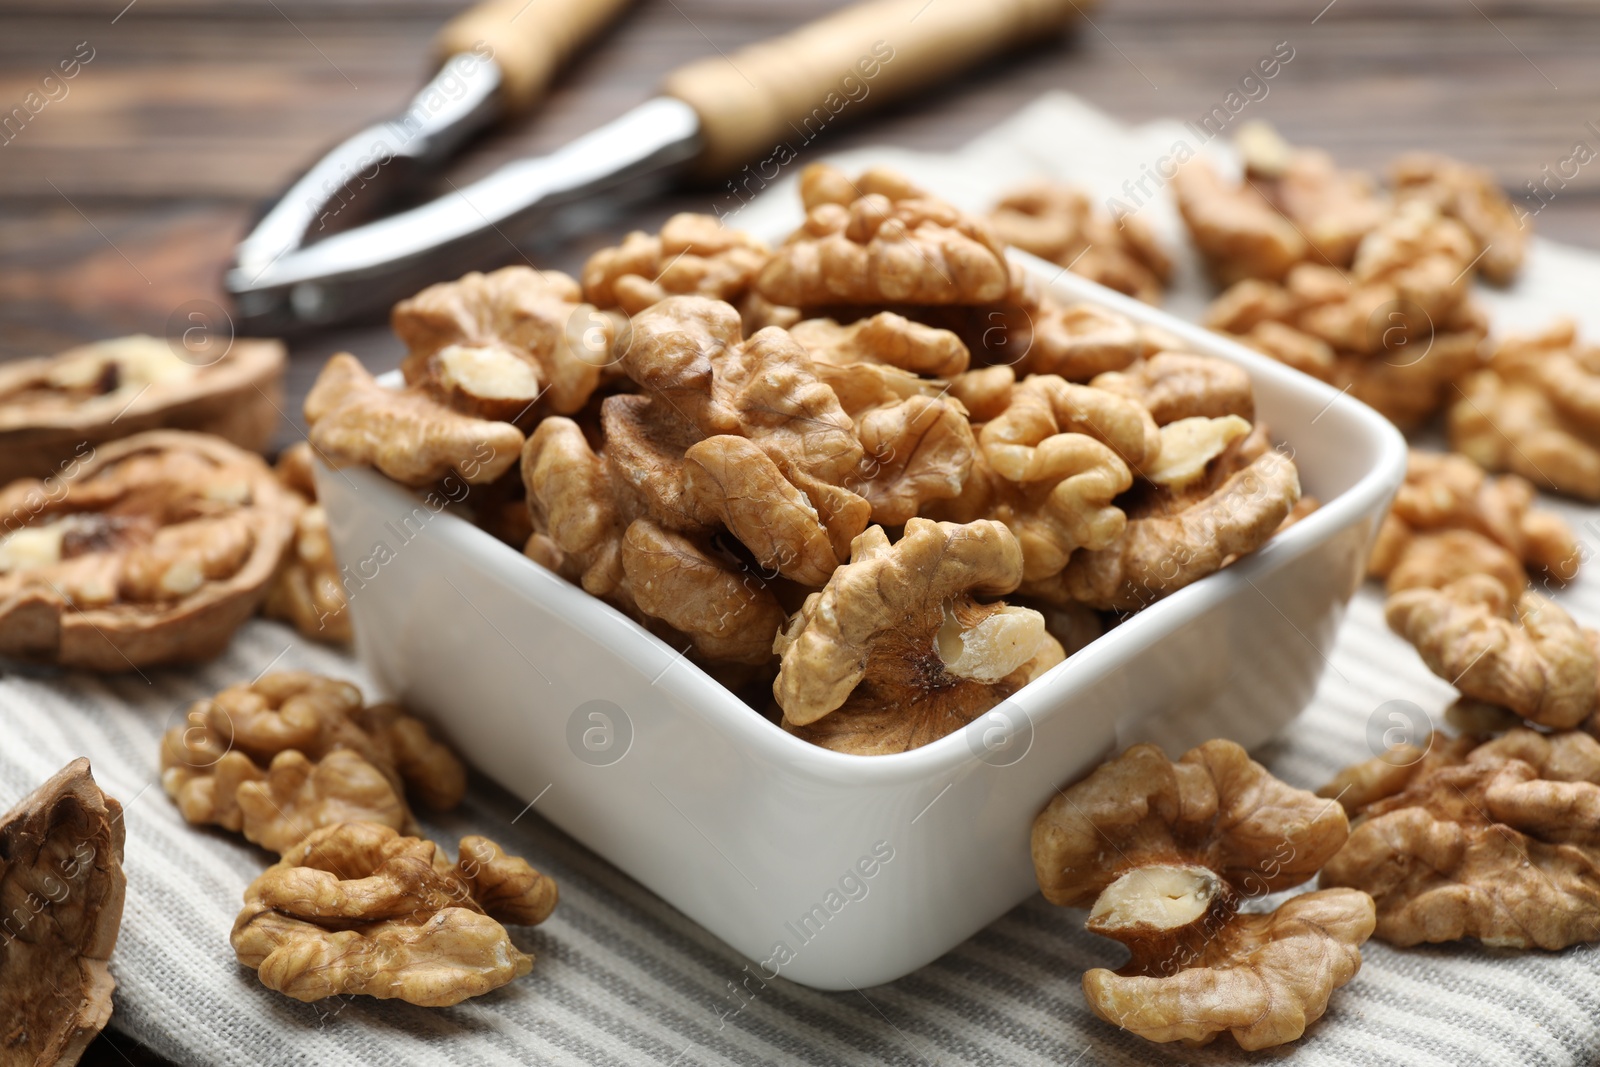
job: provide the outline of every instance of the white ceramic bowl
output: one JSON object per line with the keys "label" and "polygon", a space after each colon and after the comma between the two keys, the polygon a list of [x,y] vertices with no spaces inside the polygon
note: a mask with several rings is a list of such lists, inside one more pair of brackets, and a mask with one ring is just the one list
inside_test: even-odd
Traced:
{"label": "white ceramic bowl", "polygon": [[350,570],[357,649],[381,686],[431,722],[475,766],[748,957],[754,970],[828,990],[888,982],[931,961],[1036,891],[1029,850],[1031,821],[1056,790],[1130,742],[1153,740],[1174,754],[1213,736],[1255,747],[1288,723],[1309,701],[1349,598],[1363,578],[1365,552],[1404,472],[1403,438],[1373,410],[1304,375],[1059,269],[1029,259],[1061,297],[1097,302],[1181,336],[1193,349],[1242,364],[1254,380],[1259,416],[1293,449],[1305,486],[1324,506],[1254,554],[1139,613],[956,734],[905,754],[863,758],[820,749],[781,731],[644,628],[446,510],[441,512],[368,469],[317,473],[336,552]]}

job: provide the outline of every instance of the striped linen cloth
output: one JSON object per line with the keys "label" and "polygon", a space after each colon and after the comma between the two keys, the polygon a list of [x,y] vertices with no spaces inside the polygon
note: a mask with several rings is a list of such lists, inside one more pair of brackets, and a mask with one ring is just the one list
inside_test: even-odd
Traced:
{"label": "striped linen cloth", "polygon": [[[99,783],[126,806],[128,901],[112,968],[119,983],[110,1041],[125,1033],[181,1064],[265,1067],[375,1063],[400,1065],[581,1064],[745,1065],[749,1064],[1104,1065],[1255,1063],[1268,1054],[1243,1054],[1227,1037],[1204,1049],[1151,1045],[1094,1019],[1080,995],[1083,970],[1120,963],[1122,949],[1082,931],[1083,914],[1031,899],[938,961],[890,985],[846,993],[819,993],[779,979],[745,985],[747,961],[489,782],[477,780],[462,809],[426,823],[429,834],[451,848],[464,833],[483,833],[555,877],[562,903],[544,926],[511,935],[538,957],[530,976],[451,1009],[427,1009],[354,997],[303,1005],[266,990],[235,961],[227,937],[244,889],[271,857],[226,833],[186,826],[159,785],[157,741],[194,700],[269,669],[304,668],[368,683],[355,660],[309,643],[275,623],[246,625],[223,658],[201,668],[110,677],[12,670],[0,676],[0,807],[6,806],[74,756],[89,755]],[[1369,942],[1360,972],[1287,1057],[1307,1065],[1579,1067],[1600,1062],[1600,960],[1588,946],[1557,953],[1496,951],[1469,944],[1395,950]],[[1454,696],[1382,622],[1380,593],[1370,586],[1357,595],[1313,705],[1257,757],[1287,782],[1314,789],[1347,763],[1368,757],[1367,723],[1385,702],[1408,699],[1437,720]],[[1070,98],[1047,98],[983,140],[991,170],[1000,145],[1020,146],[1005,180],[1031,169],[1086,180],[1066,163],[1027,155],[1045,142],[1104,147],[1106,157],[1136,158],[1150,130],[1126,132]],[[1600,523],[1595,509],[1548,502],[1575,523],[1591,570],[1558,597],[1583,623],[1600,626]],[[1577,299],[1572,270],[1587,269],[1592,293],[1600,268],[1588,254],[1542,245],[1529,274],[1560,273]],[[959,154],[911,161],[921,181],[946,176],[957,189],[968,172]]]}

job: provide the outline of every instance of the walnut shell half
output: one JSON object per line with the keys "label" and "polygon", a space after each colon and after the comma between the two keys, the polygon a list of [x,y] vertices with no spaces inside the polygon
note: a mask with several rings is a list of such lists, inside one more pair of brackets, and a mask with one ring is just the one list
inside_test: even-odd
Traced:
{"label": "walnut shell half", "polygon": [[19,480],[0,491],[0,648],[3,655],[101,671],[122,671],[150,665],[198,661],[217,655],[263,599],[303,503],[283,487],[261,459],[211,435],[160,429],[106,444],[60,480]]}
{"label": "walnut shell half", "polygon": [[103,793],[91,777],[88,759],[78,758],[39,787],[0,820],[0,902],[5,910],[0,956],[0,1042],[5,1062],[41,1066],[74,1064],[111,1016],[114,980],[107,968],[120,928],[126,880],[121,867],[125,834],[119,802]]}
{"label": "walnut shell half", "polygon": [[209,354],[179,355],[183,342],[139,335],[87,344],[52,356],[0,364],[0,486],[20,478],[57,476],[77,457],[103,442],[158,428],[214,433],[248,451],[265,450],[278,426],[286,359],[283,344],[270,340],[236,339],[220,358]]}

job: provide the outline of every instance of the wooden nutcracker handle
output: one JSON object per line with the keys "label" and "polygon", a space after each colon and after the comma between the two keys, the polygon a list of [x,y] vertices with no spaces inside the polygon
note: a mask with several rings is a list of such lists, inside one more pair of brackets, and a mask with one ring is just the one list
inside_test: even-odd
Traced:
{"label": "wooden nutcracker handle", "polygon": [[705,149],[695,165],[703,177],[713,177],[768,153],[797,148],[838,117],[908,93],[1008,48],[1062,29],[1093,0],[871,0],[849,7],[781,37],[748,46],[728,56],[709,57],[676,70],[664,83],[663,91],[692,105],[702,120]]}
{"label": "wooden nutcracker handle", "polygon": [[540,99],[561,65],[632,0],[485,0],[449,22],[438,34],[434,45],[440,61],[488,45],[504,77],[503,96],[509,111],[526,110]]}

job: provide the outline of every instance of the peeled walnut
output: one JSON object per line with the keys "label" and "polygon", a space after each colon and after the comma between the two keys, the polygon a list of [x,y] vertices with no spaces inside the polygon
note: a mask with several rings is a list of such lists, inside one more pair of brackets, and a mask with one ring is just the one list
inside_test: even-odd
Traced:
{"label": "peeled walnut", "polygon": [[823,747],[858,754],[884,754],[917,748],[964,726],[1064,658],[1059,644],[1048,635],[1040,613],[1000,602],[981,603],[975,597],[997,597],[1015,589],[1022,576],[1022,554],[1014,537],[999,522],[979,521],[963,525],[912,518],[894,545],[880,527],[871,527],[853,543],[850,562],[839,567],[822,590],[810,595],[781,631],[773,647],[782,661],[773,689],[786,730]]}
{"label": "peeled walnut", "polygon": [[1395,519],[1384,524],[1368,566],[1368,575],[1386,578],[1385,591],[1390,595],[1408,589],[1440,589],[1462,578],[1474,575],[1486,575],[1500,583],[1510,597],[1517,598],[1528,585],[1527,572],[1515,555],[1493,540],[1472,530],[1450,529],[1418,534],[1394,531],[1405,528]]}
{"label": "peeled walnut", "polygon": [[[1469,263],[1430,249],[1425,234],[1413,233],[1406,218],[1387,221],[1363,240],[1356,267],[1347,273],[1309,263],[1293,267],[1283,284],[1244,280],[1221,295],[1208,311],[1205,324],[1295,368],[1336,385],[1404,427],[1420,422],[1455,395],[1454,384],[1480,365],[1480,346],[1487,333],[1487,320],[1480,308],[1466,296]],[[1455,226],[1448,220],[1433,220],[1441,226]]]}
{"label": "peeled walnut", "polygon": [[1141,500],[1126,502],[1127,524],[1122,534],[1108,548],[1077,551],[1057,577],[1025,586],[1024,592],[1053,602],[1078,601],[1100,610],[1135,611],[1225,566],[1229,562],[1260,547],[1278,530],[1301,497],[1298,474],[1292,460],[1277,451],[1267,451],[1223,477],[1229,466],[1213,466],[1199,483],[1179,494],[1145,493]]}
{"label": "peeled walnut", "polygon": [[1600,743],[1580,730],[1545,734],[1517,727],[1494,739],[1434,737],[1425,754],[1378,758],[1345,770],[1323,793],[1344,791],[1342,801],[1356,822],[1347,844],[1322,870],[1321,885],[1354,887],[1370,893],[1377,903],[1377,937],[1397,946],[1475,938],[1492,947],[1556,949],[1600,939],[1600,846],[1594,815],[1600,808]]}
{"label": "peeled walnut", "polygon": [[689,536],[664,529],[643,517],[628,525],[622,544],[622,562],[632,596],[641,613],[660,620],[691,639],[698,655],[713,662],[758,665],[770,662],[773,641],[787,615],[765,579],[709,539]]}
{"label": "peeled walnut", "polygon": [[215,434],[248,451],[264,451],[278,426],[285,359],[281,342],[236,338],[225,349],[190,351],[183,340],[132,336],[86,344],[54,356],[0,363],[0,487],[22,477],[64,477],[101,443],[153,429],[178,429]]}
{"label": "peeled walnut", "polygon": [[1233,185],[1222,179],[1206,160],[1196,159],[1182,166],[1172,182],[1181,215],[1213,275],[1224,285],[1250,278],[1277,280],[1308,255],[1307,240],[1278,212],[1261,192],[1248,185]]}
{"label": "peeled walnut", "polygon": [[1384,611],[1390,627],[1414,645],[1428,667],[1468,696],[1505,707],[1534,722],[1553,728],[1573,728],[1595,712],[1600,689],[1600,658],[1582,630],[1561,607],[1529,590],[1514,599],[1500,580],[1486,574],[1471,574],[1439,589],[1417,588],[1400,591],[1389,598]]}
{"label": "peeled walnut", "polygon": [[787,325],[771,318],[779,311],[752,293],[755,280],[772,256],[767,246],[746,232],[724,226],[715,216],[680,212],[667,220],[657,236],[635,231],[628,234],[620,246],[600,250],[589,257],[581,273],[585,298],[600,308],[619,308],[630,317],[670,295],[698,295],[723,300],[740,308],[750,332],[766,325]]}
{"label": "peeled walnut", "polygon": [[422,723],[388,704],[363,707],[360,691],[348,683],[303,672],[272,672],[250,683],[240,683],[190,707],[185,724],[168,729],[161,742],[162,783],[189,823],[215,824],[281,853],[319,827],[351,819],[373,820],[401,830],[414,830],[415,822],[404,797],[408,792],[430,808],[443,810],[458,805],[465,791],[465,769],[449,749],[431,738]]}
{"label": "peeled walnut", "polygon": [[0,947],[0,1039],[7,1063],[71,1067],[112,1016],[115,981],[108,969],[122,919],[126,880],[122,868],[125,832],[121,805],[94,783],[87,759],[79,757],[14,806],[0,821],[0,898],[4,903],[4,937]]}
{"label": "peeled walnut", "polygon": [[1576,535],[1559,515],[1534,507],[1537,493],[1531,483],[1516,475],[1489,477],[1471,460],[1461,455],[1410,451],[1407,473],[1369,561],[1369,575],[1388,578],[1398,569],[1410,573],[1410,579],[1391,581],[1391,590],[1419,585],[1440,586],[1448,582],[1422,577],[1455,573],[1456,578],[1476,568],[1513,580],[1508,590],[1519,594],[1526,580],[1521,564],[1541,568],[1562,581],[1576,576],[1580,559]]}
{"label": "peeled walnut", "polygon": [[501,923],[534,924],[546,919],[558,901],[555,883],[483,837],[463,838],[457,862],[451,865],[435,844],[371,822],[351,821],[318,829],[250,884],[230,937],[239,962],[256,970],[262,984],[301,1002],[337,995],[365,995],[431,1007],[453,1005],[501,986],[530,971],[534,959],[513,944]]}
{"label": "peeled walnut", "polygon": [[869,519],[870,503],[845,487],[865,456],[853,422],[832,390],[818,380],[806,351],[780,329],[770,327],[742,340],[738,314],[727,304],[698,297],[672,297],[651,306],[634,319],[632,340],[622,366],[644,392],[609,397],[601,407],[606,454],[614,485],[663,528],[701,536],[723,527],[748,549],[762,568],[814,587],[822,585]]}
{"label": "peeled walnut", "polygon": [[1450,446],[1489,471],[1512,471],[1542,487],[1589,501],[1600,501],[1600,442],[1589,439],[1600,437],[1565,419],[1542,389],[1524,383],[1509,381],[1489,369],[1467,378],[1449,412]]}
{"label": "peeled walnut", "polygon": [[835,366],[846,366],[863,363],[883,364],[929,378],[951,378],[968,370],[970,355],[959,337],[952,332],[915,322],[895,313],[886,311],[843,325],[828,318],[806,319],[789,328],[790,335],[803,346],[814,363]]}
{"label": "peeled walnut", "polygon": [[1385,219],[1387,205],[1378,196],[1371,176],[1360,171],[1340,171],[1326,151],[1289,145],[1268,123],[1256,121],[1242,125],[1234,141],[1244,162],[1246,183],[1269,201],[1307,241],[1312,260],[1348,267],[1362,238]]}
{"label": "peeled walnut", "polygon": [[1571,320],[1559,320],[1540,335],[1506,338],[1495,349],[1489,369],[1474,375],[1464,383],[1449,413],[1451,446],[1490,471],[1512,471],[1543,487],[1592,501],[1600,500],[1600,361],[1600,349],[1580,344]]}
{"label": "peeled walnut", "polygon": [[896,174],[870,170],[853,182],[827,164],[808,165],[800,180],[808,214],[804,224],[779,247],[758,278],[757,291],[774,304],[803,308],[845,304],[971,305],[1001,300],[1010,288],[1010,274],[1001,243],[987,223],[915,188]]}
{"label": "peeled walnut", "polygon": [[816,364],[816,377],[831,388],[853,422],[864,456],[848,487],[866,499],[871,507],[871,522],[899,526],[932,503],[959,496],[971,470],[977,445],[965,406],[945,392],[943,385],[882,364],[859,363],[843,366]]}
{"label": "peeled walnut", "polygon": [[613,362],[612,344],[621,325],[584,303],[579,284],[564,274],[512,265],[488,274],[472,272],[453,282],[436,284],[394,306],[390,324],[409,352],[401,368],[407,382],[458,412],[477,418],[525,423],[543,413],[570,414],[581,409],[600,382],[601,369]]}
{"label": "peeled walnut", "polygon": [[263,461],[214,436],[177,431],[152,431],[102,445],[69,475],[41,483],[23,478],[0,490],[0,514],[11,516],[0,539],[0,654],[100,671],[122,671],[150,665],[202,660],[218,654],[262,600],[302,504],[281,487]]}
{"label": "peeled walnut", "polygon": [[1001,199],[988,217],[1000,241],[1061,265],[1111,288],[1150,303],[1159,303],[1173,264],[1143,220],[1134,214],[1114,220],[1097,211],[1083,190],[1059,183],[1039,182],[1015,190]]}
{"label": "peeled walnut", "polygon": [[975,464],[960,497],[933,510],[936,515],[965,522],[982,517],[1002,521],[1018,539],[1024,555],[1024,577],[1032,582],[1057,574],[1076,550],[1107,547],[1122,533],[1126,516],[1112,501],[1132,485],[1131,467],[1153,461],[1160,445],[1160,433],[1142,406],[1116,394],[1066,382],[1057,376],[1034,375],[1011,390],[1008,406],[984,425],[980,434],[981,457]]}
{"label": "peeled walnut", "polygon": [[1214,740],[1191,750],[1174,764],[1154,745],[1136,745],[1057,795],[1034,821],[1031,851],[1040,888],[1052,904],[1089,908],[1088,930],[1126,944],[1132,958],[1116,972],[1095,968],[1084,975],[1084,995],[1097,1016],[1151,1040],[1205,1043],[1228,1030],[1245,1050],[1293,1042],[1325,1012],[1330,992],[1350,981],[1360,966],[1359,949],[1374,929],[1373,902],[1365,893],[1334,889],[1300,895],[1267,914],[1241,913],[1243,901],[1301,884],[1345,845],[1349,824],[1338,805],[1279,782],[1231,741]]}
{"label": "peeled walnut", "polygon": [[524,442],[523,433],[510,423],[473,417],[453,410],[416,386],[395,390],[380,386],[352,355],[341,353],[329,359],[306,399],[304,413],[310,428],[310,442],[321,456],[335,465],[368,465],[406,486],[419,487],[434,483],[455,470],[469,485],[480,485],[497,480],[517,460]]}
{"label": "peeled walnut", "polygon": [[274,470],[285,487],[304,497],[305,505],[298,518],[295,532],[261,607],[264,615],[290,622],[300,633],[317,640],[338,644],[349,643],[353,637],[348,611],[347,597],[329,537],[326,512],[316,501],[315,485],[311,474],[312,450],[308,442],[301,442],[284,451]]}
{"label": "peeled walnut", "polygon": [[621,539],[626,525],[616,503],[611,475],[604,458],[591,450],[581,428],[571,420],[554,416],[544,419],[526,442],[521,461],[521,474],[527,493],[527,505],[535,532],[524,552],[593,594],[627,606],[632,600],[623,589]]}
{"label": "peeled walnut", "polygon": [[1175,351],[1160,351],[1121,370],[1098,375],[1088,383],[1097,389],[1113,392],[1135,401],[1145,408],[1158,426],[1193,417],[1218,418],[1231,415],[1250,421],[1255,418],[1253,390],[1248,373],[1235,364],[1218,358]]}
{"label": "peeled walnut", "polygon": [[1399,156],[1391,166],[1390,180],[1397,200],[1421,199],[1430,203],[1442,214],[1458,220],[1474,238],[1477,270],[1495,284],[1508,284],[1520,270],[1525,252],[1525,235],[1511,203],[1489,172],[1435,153],[1415,152]]}

